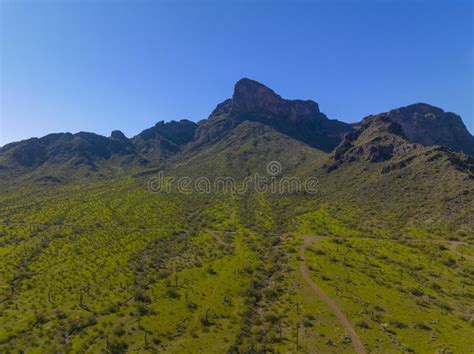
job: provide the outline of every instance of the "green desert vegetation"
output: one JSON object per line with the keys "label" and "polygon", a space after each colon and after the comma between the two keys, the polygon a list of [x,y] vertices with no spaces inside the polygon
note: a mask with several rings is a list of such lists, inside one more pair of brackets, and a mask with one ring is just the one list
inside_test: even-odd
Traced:
{"label": "green desert vegetation", "polygon": [[[473,284],[472,261],[451,251],[448,234],[444,239],[420,229],[405,238],[394,238],[391,230],[357,223],[358,212],[348,206],[341,209],[327,203],[323,206],[311,198],[252,193],[242,195],[222,194],[202,195],[152,194],[145,189],[143,179],[127,177],[112,181],[100,181],[80,186],[74,184],[44,188],[41,193],[33,193],[33,188],[16,189],[1,195],[0,263],[1,315],[0,346],[3,352],[14,352],[19,348],[28,352],[265,352],[351,352],[353,348],[347,330],[308,285],[300,272],[299,248],[305,235],[323,237],[305,250],[306,262],[312,278],[338,305],[354,326],[367,352],[423,352],[439,350],[464,353],[471,348]],[[456,250],[466,255],[472,254],[470,234],[466,234]]]}
{"label": "green desert vegetation", "polygon": [[470,335],[472,331],[472,299],[473,289],[472,262],[464,260],[450,252],[447,243],[433,242],[412,242],[402,243],[389,240],[375,240],[360,238],[328,237],[314,243],[306,252],[306,261],[314,279],[331,296],[337,299],[343,311],[351,318],[357,329],[362,341],[370,351],[443,352],[468,352],[473,347]]}

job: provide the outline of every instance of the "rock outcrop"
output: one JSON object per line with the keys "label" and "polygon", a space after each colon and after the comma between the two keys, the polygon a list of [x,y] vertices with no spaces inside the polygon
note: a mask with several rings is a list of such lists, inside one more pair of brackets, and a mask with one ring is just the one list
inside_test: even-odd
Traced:
{"label": "rock outcrop", "polygon": [[439,145],[448,147],[455,151],[465,153],[474,156],[474,137],[470,134],[459,115],[444,111],[440,108],[423,103],[419,103],[411,105],[391,110],[391,111],[376,115],[386,117],[394,122],[400,124],[404,132],[410,141],[416,143],[426,146],[430,146]]}
{"label": "rock outcrop", "polygon": [[211,114],[208,120],[202,121],[198,129],[198,143],[203,144],[220,138],[230,130],[244,121],[254,121],[268,125],[278,131],[318,149],[328,152],[338,145],[344,134],[353,130],[350,125],[339,121],[330,119],[320,111],[318,104],[311,100],[286,100],[264,85],[253,80],[244,78],[238,81],[235,86],[232,98],[220,103]]}

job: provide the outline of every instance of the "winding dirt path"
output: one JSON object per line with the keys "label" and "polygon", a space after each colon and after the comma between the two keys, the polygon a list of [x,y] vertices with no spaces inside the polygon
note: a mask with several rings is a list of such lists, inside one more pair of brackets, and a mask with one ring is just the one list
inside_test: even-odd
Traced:
{"label": "winding dirt path", "polygon": [[300,255],[301,259],[300,264],[300,271],[303,277],[307,283],[320,298],[326,303],[336,316],[342,325],[348,332],[351,338],[353,346],[357,353],[361,354],[365,353],[365,349],[348,318],[344,315],[334,300],[330,297],[319,287],[315,284],[311,278],[309,270],[306,265],[305,260],[305,249],[309,246],[314,242],[322,239],[322,237],[305,237],[303,243],[300,248]]}
{"label": "winding dirt path", "polygon": [[450,250],[455,254],[461,257],[462,258],[470,260],[474,260],[474,256],[467,255],[457,251],[457,246],[462,245],[467,245],[467,243],[466,242],[458,241],[447,241],[450,245]]}

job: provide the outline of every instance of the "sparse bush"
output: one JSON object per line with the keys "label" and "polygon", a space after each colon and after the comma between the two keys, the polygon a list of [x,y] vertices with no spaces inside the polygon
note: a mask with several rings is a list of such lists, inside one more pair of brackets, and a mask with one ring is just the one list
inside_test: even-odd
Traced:
{"label": "sparse bush", "polygon": [[173,299],[177,299],[181,296],[180,295],[176,289],[172,287],[168,287],[166,290],[166,296]]}
{"label": "sparse bush", "polygon": [[216,275],[218,273],[212,268],[214,267],[210,266],[207,268],[207,272],[212,275]]}
{"label": "sparse bush", "polygon": [[115,335],[119,337],[123,337],[121,336],[125,335],[126,331],[121,327],[117,327],[114,332]]}
{"label": "sparse bush", "polygon": [[137,292],[134,296],[135,300],[139,302],[145,303],[149,303],[151,299],[142,292]]}
{"label": "sparse bush", "polygon": [[109,343],[108,350],[108,352],[109,352],[113,354],[118,354],[127,353],[128,348],[128,344],[126,342],[122,341],[116,341]]}
{"label": "sparse bush", "polygon": [[431,328],[425,324],[421,322],[414,324],[414,328],[424,330],[431,330]]}
{"label": "sparse bush", "polygon": [[279,321],[279,316],[273,313],[268,312],[270,313],[264,313],[264,321],[273,324],[277,323],[278,319]]}
{"label": "sparse bush", "polygon": [[419,288],[412,288],[410,291],[411,294],[418,297],[423,296],[424,294],[423,290]]}
{"label": "sparse bush", "polygon": [[369,329],[371,328],[367,322],[363,321],[358,321],[356,324],[357,327],[364,329]]}
{"label": "sparse bush", "polygon": [[456,260],[450,257],[451,258],[449,258],[443,262],[443,264],[449,267],[453,267],[457,265],[457,264]]}
{"label": "sparse bush", "polygon": [[186,304],[187,308],[193,311],[197,309],[197,304],[193,302],[189,301]]}
{"label": "sparse bush", "polygon": [[144,316],[148,314],[150,313],[148,312],[150,312],[148,308],[142,305],[139,305],[137,308],[137,312],[139,316]]}
{"label": "sparse bush", "polygon": [[403,329],[408,327],[407,325],[399,321],[395,320],[393,320],[389,321],[389,323],[390,325],[399,329]]}

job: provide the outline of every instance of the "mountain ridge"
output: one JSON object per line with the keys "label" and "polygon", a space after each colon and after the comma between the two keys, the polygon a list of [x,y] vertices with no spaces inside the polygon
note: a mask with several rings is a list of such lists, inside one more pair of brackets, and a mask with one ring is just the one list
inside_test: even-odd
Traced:
{"label": "mountain ridge", "polygon": [[235,84],[232,97],[218,104],[207,118],[196,123],[188,120],[161,122],[128,139],[121,131],[114,130],[109,137],[87,132],[72,133],[53,133],[40,138],[32,138],[0,147],[0,170],[14,169],[24,173],[45,165],[64,165],[65,169],[69,168],[86,167],[93,171],[98,170],[98,164],[110,161],[124,169],[147,166],[159,166],[169,161],[172,157],[188,155],[212,145],[229,135],[231,131],[246,121],[261,123],[270,127],[276,131],[325,153],[335,152],[336,156],[342,159],[342,151],[350,138],[358,135],[361,129],[369,120],[390,121],[400,127],[392,129],[401,131],[405,139],[412,143],[428,146],[441,145],[456,151],[474,155],[474,138],[467,130],[460,116],[424,103],[418,103],[366,117],[360,123],[350,124],[328,118],[320,109],[317,102],[310,100],[286,100],[265,85],[244,77]]}

